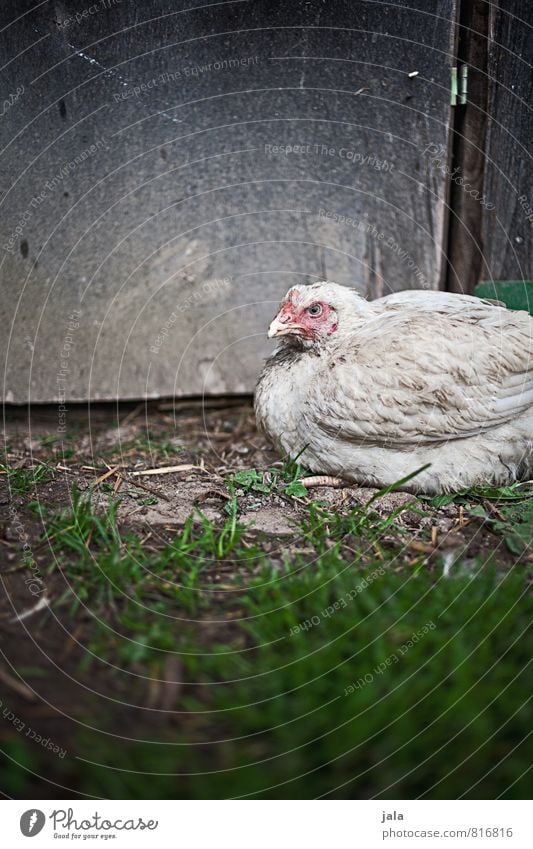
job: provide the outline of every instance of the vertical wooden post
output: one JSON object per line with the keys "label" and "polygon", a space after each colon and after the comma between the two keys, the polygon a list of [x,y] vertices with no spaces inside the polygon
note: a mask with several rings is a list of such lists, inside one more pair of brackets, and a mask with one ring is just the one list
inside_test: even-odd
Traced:
{"label": "vertical wooden post", "polygon": [[459,93],[456,104],[451,106],[454,113],[452,124],[452,157],[449,201],[450,207],[448,237],[448,265],[446,279],[446,290],[465,294],[471,292],[483,273],[484,254],[482,234],[484,208],[480,200],[483,195],[487,123],[488,85],[487,75],[489,7],[485,0],[461,0],[459,11],[459,30],[457,56],[459,68],[458,79]]}

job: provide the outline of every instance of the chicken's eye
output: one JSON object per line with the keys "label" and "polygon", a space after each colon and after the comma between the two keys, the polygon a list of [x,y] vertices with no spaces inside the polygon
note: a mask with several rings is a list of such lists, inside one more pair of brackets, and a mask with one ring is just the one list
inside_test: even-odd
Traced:
{"label": "chicken's eye", "polygon": [[322,306],[317,303],[312,305],[307,308],[307,313],[311,316],[316,317],[322,314]]}

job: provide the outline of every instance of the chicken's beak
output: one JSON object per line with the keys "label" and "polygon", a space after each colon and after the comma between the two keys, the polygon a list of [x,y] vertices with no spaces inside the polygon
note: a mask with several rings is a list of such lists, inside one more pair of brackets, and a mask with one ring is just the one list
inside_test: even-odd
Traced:
{"label": "chicken's beak", "polygon": [[268,338],[273,338],[277,336],[285,334],[289,331],[288,322],[287,316],[284,321],[279,318],[279,316],[277,316],[271,323],[268,330]]}
{"label": "chicken's beak", "polygon": [[277,336],[288,335],[299,336],[302,332],[302,327],[296,323],[295,316],[292,310],[284,306],[278,313],[270,325],[268,332],[268,338],[273,338]]}

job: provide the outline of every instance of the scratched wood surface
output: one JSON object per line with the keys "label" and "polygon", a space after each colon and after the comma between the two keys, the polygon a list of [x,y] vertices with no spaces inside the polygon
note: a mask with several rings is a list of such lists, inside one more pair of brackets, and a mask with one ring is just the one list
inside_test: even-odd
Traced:
{"label": "scratched wood surface", "polygon": [[199,0],[105,3],[42,4],[5,0],[0,11],[4,57],[3,91],[14,97],[1,119],[1,315],[3,330],[3,397],[9,401],[78,400],[251,391],[269,345],[264,333],[280,298],[292,283],[327,278],[355,286],[371,297],[404,288],[438,288],[443,278],[445,175],[450,120],[449,84],[456,0],[400,0],[396,3],[335,0],[300,3],[230,2],[207,6]]}

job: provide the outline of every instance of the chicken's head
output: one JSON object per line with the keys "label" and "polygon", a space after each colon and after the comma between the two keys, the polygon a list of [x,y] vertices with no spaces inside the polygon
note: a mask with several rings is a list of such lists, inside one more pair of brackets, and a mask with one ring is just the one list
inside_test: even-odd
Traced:
{"label": "chicken's head", "polygon": [[364,312],[365,301],[353,290],[333,283],[322,282],[309,285],[298,285],[291,288],[281,303],[278,313],[270,325],[268,332],[269,338],[278,337],[288,337],[287,341],[293,341],[307,346],[325,341],[338,331],[340,327],[347,330],[351,324],[354,314]]}

